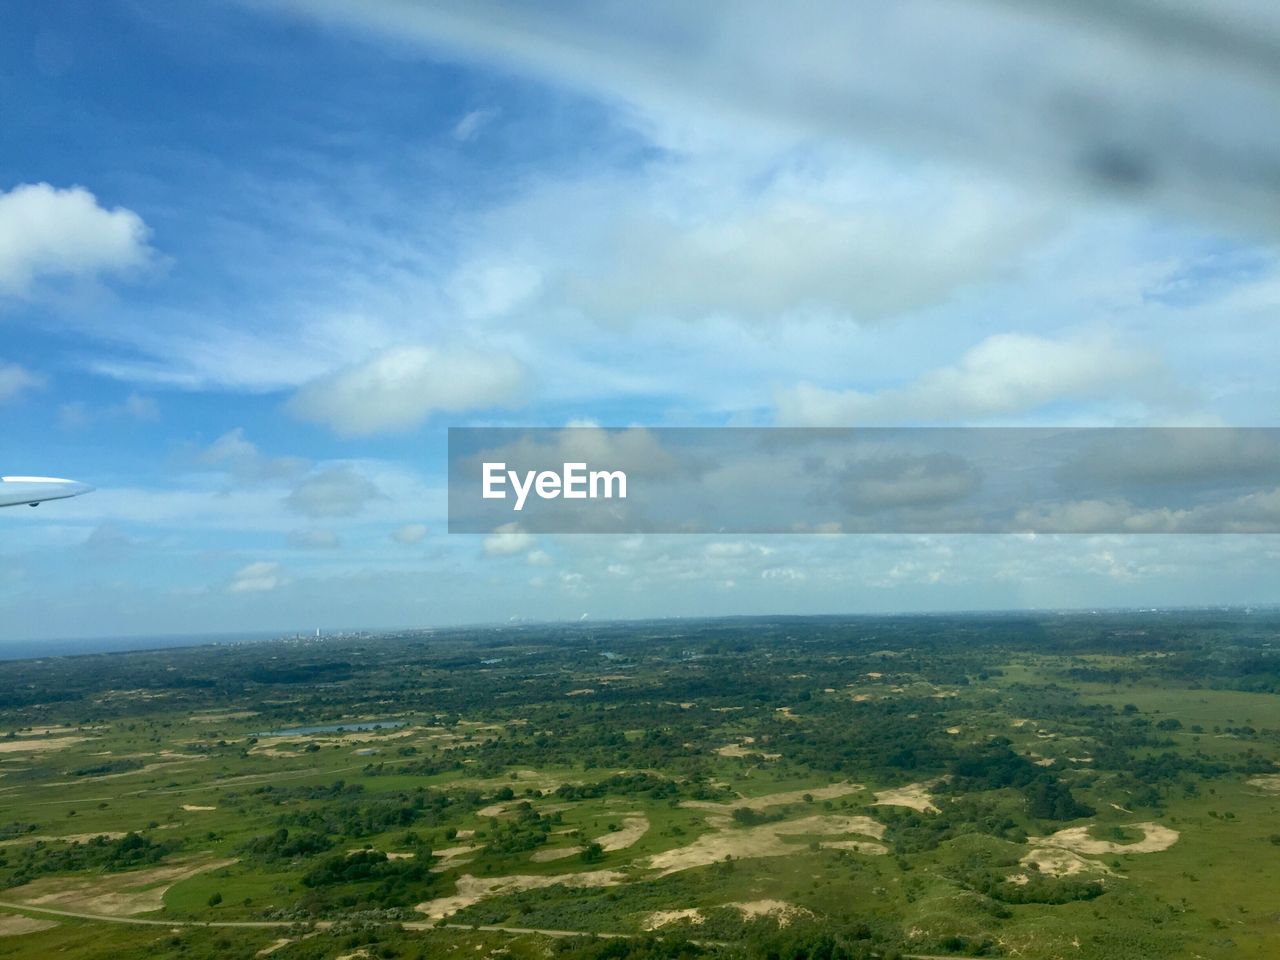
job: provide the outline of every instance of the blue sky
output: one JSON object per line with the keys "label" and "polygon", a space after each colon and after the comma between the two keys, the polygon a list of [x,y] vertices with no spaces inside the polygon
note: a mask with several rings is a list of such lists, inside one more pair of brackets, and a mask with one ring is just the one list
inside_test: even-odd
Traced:
{"label": "blue sky", "polygon": [[[201,5],[87,0],[15,6],[0,40],[0,471],[77,477],[100,488],[80,500],[0,513],[0,640],[67,636],[400,625],[558,617],[1273,601],[1280,545],[1268,537],[614,537],[448,536],[444,530],[444,432],[449,425],[1210,424],[1275,425],[1280,259],[1228,181],[1181,189],[1176,138],[1152,128],[1170,187],[1118,198],[1062,171],[1047,128],[997,151],[985,139],[999,117],[976,82],[958,109],[970,149],[874,117],[846,130],[827,123],[813,84],[861,84],[844,55],[809,38],[812,56],[788,60],[765,13],[730,23],[675,3],[641,23],[617,5],[447,6],[380,0],[357,6],[314,0]],[[1183,96],[1177,108],[1229,124],[1233,110]],[[1142,104],[1142,75],[1116,110]],[[898,94],[906,117],[919,100],[904,81]]]}

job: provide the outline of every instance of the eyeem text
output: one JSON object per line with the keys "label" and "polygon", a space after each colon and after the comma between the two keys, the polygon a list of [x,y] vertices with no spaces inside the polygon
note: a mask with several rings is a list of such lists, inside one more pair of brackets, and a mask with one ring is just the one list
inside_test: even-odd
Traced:
{"label": "eyeem text", "polygon": [[625,499],[627,495],[627,479],[624,471],[588,470],[585,462],[564,462],[562,471],[546,470],[540,471],[528,470],[522,474],[515,470],[508,470],[505,462],[484,462],[482,497],[486,499],[507,499],[507,484],[514,493],[514,511],[521,511],[531,491],[541,499]]}

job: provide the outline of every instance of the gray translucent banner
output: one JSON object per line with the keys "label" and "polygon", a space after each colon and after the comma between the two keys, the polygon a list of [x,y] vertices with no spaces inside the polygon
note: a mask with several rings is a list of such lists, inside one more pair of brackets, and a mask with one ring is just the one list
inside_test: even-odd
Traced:
{"label": "gray translucent banner", "polygon": [[569,428],[450,428],[449,433],[449,532],[454,533],[528,532],[538,533],[1280,533],[1280,428],[856,428],[852,429],[573,427]]}

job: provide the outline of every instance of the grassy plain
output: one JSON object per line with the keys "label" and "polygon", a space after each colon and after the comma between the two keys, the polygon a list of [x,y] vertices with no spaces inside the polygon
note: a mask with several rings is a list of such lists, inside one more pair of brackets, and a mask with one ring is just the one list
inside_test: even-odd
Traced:
{"label": "grassy plain", "polygon": [[0,663],[0,957],[471,957],[738,956],[815,957],[974,956],[1041,958],[1270,957],[1280,955],[1275,893],[1280,887],[1280,615],[1218,611],[1098,615],[761,619],[427,632]]}

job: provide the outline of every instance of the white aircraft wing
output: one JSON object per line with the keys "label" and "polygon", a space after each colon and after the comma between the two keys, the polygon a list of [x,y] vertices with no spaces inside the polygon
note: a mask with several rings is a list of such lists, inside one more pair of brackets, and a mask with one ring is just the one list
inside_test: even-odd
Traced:
{"label": "white aircraft wing", "polygon": [[93,487],[87,484],[65,479],[41,477],[0,477],[0,507],[22,505],[35,506],[42,502],[74,497],[93,491]]}

